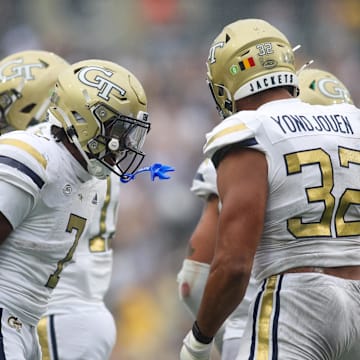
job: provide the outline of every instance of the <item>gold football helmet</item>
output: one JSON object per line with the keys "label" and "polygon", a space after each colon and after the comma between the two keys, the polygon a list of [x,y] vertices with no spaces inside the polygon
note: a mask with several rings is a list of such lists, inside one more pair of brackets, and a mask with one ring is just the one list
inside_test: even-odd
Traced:
{"label": "gold football helmet", "polygon": [[341,81],[329,72],[317,69],[306,68],[298,72],[299,87],[300,91],[299,96],[302,101],[312,104],[328,105],[340,103],[345,103],[354,104],[349,91]]}
{"label": "gold football helmet", "polygon": [[150,129],[147,110],[147,99],[143,87],[135,76],[126,69],[112,62],[94,59],[77,62],[68,69],[60,74],[52,95],[49,109],[56,124],[64,128],[68,138],[78,149],[87,163],[89,173],[98,178],[103,179],[112,171],[121,177],[131,174],[138,168],[145,155],[141,150],[147,133]]}
{"label": "gold football helmet", "polygon": [[70,66],[69,63],[59,56],[51,52],[36,50],[29,50],[15,53],[7,57],[0,61],[0,130],[7,131],[13,129],[22,130],[43,120],[44,115],[50,102],[51,90],[55,83],[58,73]]}
{"label": "gold football helmet", "polygon": [[287,86],[293,95],[297,95],[297,80],[292,47],[286,37],[277,29],[265,21],[257,19],[244,19],[227,25],[215,39],[210,49],[207,61],[207,80],[221,118],[229,116],[235,112],[235,101],[248,96],[274,87]]}

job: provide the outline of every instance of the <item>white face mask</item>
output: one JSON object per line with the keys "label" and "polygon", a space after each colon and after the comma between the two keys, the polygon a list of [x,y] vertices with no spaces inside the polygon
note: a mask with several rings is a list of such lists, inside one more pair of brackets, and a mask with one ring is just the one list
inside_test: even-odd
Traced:
{"label": "white face mask", "polygon": [[88,169],[89,174],[101,180],[103,180],[107,178],[111,173],[111,170],[104,165],[102,163],[95,159],[89,159],[88,162]]}

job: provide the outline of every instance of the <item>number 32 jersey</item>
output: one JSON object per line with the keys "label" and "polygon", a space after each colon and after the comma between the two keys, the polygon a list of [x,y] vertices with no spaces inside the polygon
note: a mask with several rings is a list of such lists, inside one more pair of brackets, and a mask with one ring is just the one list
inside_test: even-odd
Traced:
{"label": "number 32 jersey", "polygon": [[81,234],[84,230],[88,219],[92,217],[97,205],[94,199],[98,197],[96,190],[89,192],[86,183],[91,177],[70,154],[65,147],[48,136],[48,130],[44,136],[26,131],[15,131],[0,137],[0,210],[12,225],[14,229],[0,246],[0,307],[5,308],[23,321],[35,326],[46,310],[50,295],[61,277],[62,270],[71,261]]}
{"label": "number 32 jersey", "polygon": [[268,166],[268,180],[269,190],[264,229],[254,260],[253,273],[258,281],[291,268],[306,266],[330,267],[360,265],[360,110],[353,105],[345,104],[323,106],[306,104],[297,99],[287,99],[271,102],[263,105],[255,111],[241,111],[223,121],[208,134],[204,152],[206,156],[212,158],[216,164],[217,155],[233,144],[239,144],[244,147],[258,150],[265,154]]}

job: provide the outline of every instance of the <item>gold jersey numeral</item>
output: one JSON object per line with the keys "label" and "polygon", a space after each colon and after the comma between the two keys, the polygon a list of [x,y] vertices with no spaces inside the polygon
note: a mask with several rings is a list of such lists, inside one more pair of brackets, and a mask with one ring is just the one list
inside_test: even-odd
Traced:
{"label": "gold jersey numeral", "polygon": [[60,278],[60,274],[62,271],[65,263],[70,261],[72,258],[78,244],[79,239],[84,230],[85,226],[87,220],[86,219],[74,214],[70,214],[69,221],[66,230],[66,232],[72,233],[74,229],[76,231],[74,243],[73,244],[64,258],[58,261],[56,269],[54,273],[49,276],[46,286],[52,289],[55,288]]}
{"label": "gold jersey numeral", "polygon": [[99,233],[91,238],[89,240],[89,248],[90,252],[98,253],[99,252],[103,252],[107,251],[110,247],[110,243],[113,233],[106,235],[107,231],[106,222],[108,211],[108,207],[110,203],[111,197],[111,179],[110,175],[107,179],[107,189],[105,198],[102,207],[100,216]]}
{"label": "gold jersey numeral", "polygon": [[[330,156],[322,149],[313,149],[285,155],[285,159],[288,175],[301,174],[303,166],[314,165],[318,166],[321,178],[321,185],[316,187],[306,188],[305,190],[307,197],[309,203],[314,203],[323,202],[324,208],[320,221],[316,222],[309,222],[305,223],[301,217],[294,217],[287,220],[287,225],[289,232],[297,238],[306,237],[329,237],[334,235],[332,229],[333,227],[336,233],[335,235],[340,237],[360,235],[360,221],[346,221],[345,216],[351,204],[360,206],[360,190],[345,188],[339,199],[337,208],[335,210],[335,198],[332,192],[334,187],[333,166]],[[349,163],[360,164],[360,151],[339,146],[338,151],[340,166],[349,168]],[[334,224],[332,228],[332,220],[335,211]]]}

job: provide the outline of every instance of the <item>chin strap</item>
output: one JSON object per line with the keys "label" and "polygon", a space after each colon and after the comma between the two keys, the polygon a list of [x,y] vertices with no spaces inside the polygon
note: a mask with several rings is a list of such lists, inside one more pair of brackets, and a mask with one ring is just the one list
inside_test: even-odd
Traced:
{"label": "chin strap", "polygon": [[152,181],[154,181],[158,176],[159,180],[165,180],[170,179],[170,176],[166,173],[176,171],[173,167],[159,163],[155,163],[150,166],[145,167],[141,168],[133,173],[134,174],[125,174],[119,178],[122,183],[127,183],[132,180],[134,180],[136,175],[140,173],[146,172],[150,172],[151,180]]}
{"label": "chin strap", "polygon": [[65,131],[67,136],[70,142],[72,142],[80,153],[86,163],[87,171],[92,175],[100,179],[105,179],[107,175],[102,173],[104,166],[100,167],[98,163],[94,163],[93,159],[89,159],[82,147],[79,141],[73,126],[68,116],[65,111],[64,111],[59,107],[57,107],[56,110],[62,117],[66,125],[66,127],[61,124],[58,119],[49,112],[52,118],[48,120],[56,126],[58,122]]}

